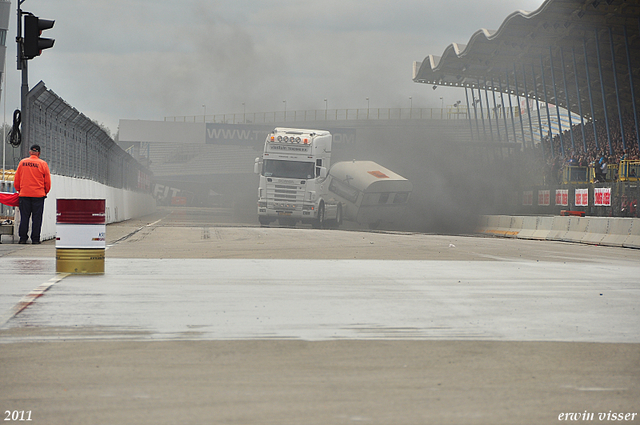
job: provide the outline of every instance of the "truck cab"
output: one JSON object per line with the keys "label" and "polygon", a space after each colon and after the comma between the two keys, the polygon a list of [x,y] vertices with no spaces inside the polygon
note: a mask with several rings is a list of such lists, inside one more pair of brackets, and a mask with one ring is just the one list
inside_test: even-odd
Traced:
{"label": "truck cab", "polygon": [[277,128],[266,137],[262,158],[256,158],[254,172],[260,175],[258,194],[258,216],[261,225],[267,225],[276,220],[282,225],[292,226],[299,222],[311,224],[315,227],[324,227],[327,223],[341,224],[341,206],[328,196],[327,174],[330,166],[331,156],[332,135],[329,131],[285,128]]}

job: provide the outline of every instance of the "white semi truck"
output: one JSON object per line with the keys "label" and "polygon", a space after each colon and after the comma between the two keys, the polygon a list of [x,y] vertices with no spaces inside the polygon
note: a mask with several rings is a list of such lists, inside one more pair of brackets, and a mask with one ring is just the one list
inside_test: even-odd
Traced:
{"label": "white semi truck", "polygon": [[255,160],[254,172],[260,175],[258,195],[258,217],[261,225],[267,225],[276,220],[282,225],[292,226],[299,222],[310,224],[317,228],[328,226],[337,227],[342,223],[342,205],[328,189],[327,177],[331,162],[332,135],[329,131],[285,128],[277,128],[267,136],[262,157]]}

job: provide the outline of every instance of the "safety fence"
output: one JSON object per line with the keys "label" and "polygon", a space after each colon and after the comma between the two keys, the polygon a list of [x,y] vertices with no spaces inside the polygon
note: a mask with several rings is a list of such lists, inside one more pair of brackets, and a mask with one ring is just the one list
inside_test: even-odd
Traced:
{"label": "safety fence", "polygon": [[493,215],[491,216],[481,216],[477,228],[477,232],[482,234],[521,239],[558,241],[632,248],[640,248],[640,218],[619,218],[564,216],[521,216]]}
{"label": "safety fence", "polygon": [[517,204],[515,210],[517,214],[534,215],[561,214],[562,211],[583,211],[587,216],[610,217],[640,217],[640,211],[637,206],[640,199],[640,182],[614,182],[612,183],[595,183],[567,184],[555,186],[543,186],[533,187],[519,191],[516,200]]}
{"label": "safety fence", "polygon": [[562,183],[567,184],[606,182],[635,182],[640,181],[640,160],[624,160],[619,163],[607,165],[606,171],[602,172],[599,166],[595,164],[587,166],[565,166],[562,170]]}
{"label": "safety fence", "polygon": [[29,144],[38,143],[42,149],[42,158],[47,161],[52,174],[70,177],[87,179],[101,183],[110,187],[151,192],[152,173],[119,147],[100,126],[79,112],[50,90],[41,81],[28,94],[29,127],[27,132]]}

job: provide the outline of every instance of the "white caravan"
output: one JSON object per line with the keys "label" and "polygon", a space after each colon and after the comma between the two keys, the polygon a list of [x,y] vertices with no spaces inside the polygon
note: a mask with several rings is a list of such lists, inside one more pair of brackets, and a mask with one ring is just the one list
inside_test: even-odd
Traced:
{"label": "white caravan", "polygon": [[402,217],[407,207],[407,203],[412,190],[412,184],[408,180],[394,172],[372,161],[349,161],[335,163],[329,173],[329,184],[328,189],[333,198],[340,203],[344,219],[367,225],[374,230],[381,224],[392,224]]}

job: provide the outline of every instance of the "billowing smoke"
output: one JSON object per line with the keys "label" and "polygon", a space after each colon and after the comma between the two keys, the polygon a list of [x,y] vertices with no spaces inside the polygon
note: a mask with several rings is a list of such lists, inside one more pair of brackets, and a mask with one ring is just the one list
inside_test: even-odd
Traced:
{"label": "billowing smoke", "polygon": [[396,172],[412,182],[413,189],[406,217],[394,224],[391,228],[401,230],[440,233],[468,233],[474,231],[479,215],[492,212],[505,211],[509,198],[513,191],[514,178],[501,165],[509,162],[508,158],[502,159],[500,152],[477,143],[471,143],[465,130],[466,121],[461,121],[459,132],[448,123],[432,122],[434,127],[406,124],[376,125],[370,129],[359,130],[358,145],[350,149],[337,149],[337,154],[345,159],[372,160]]}

